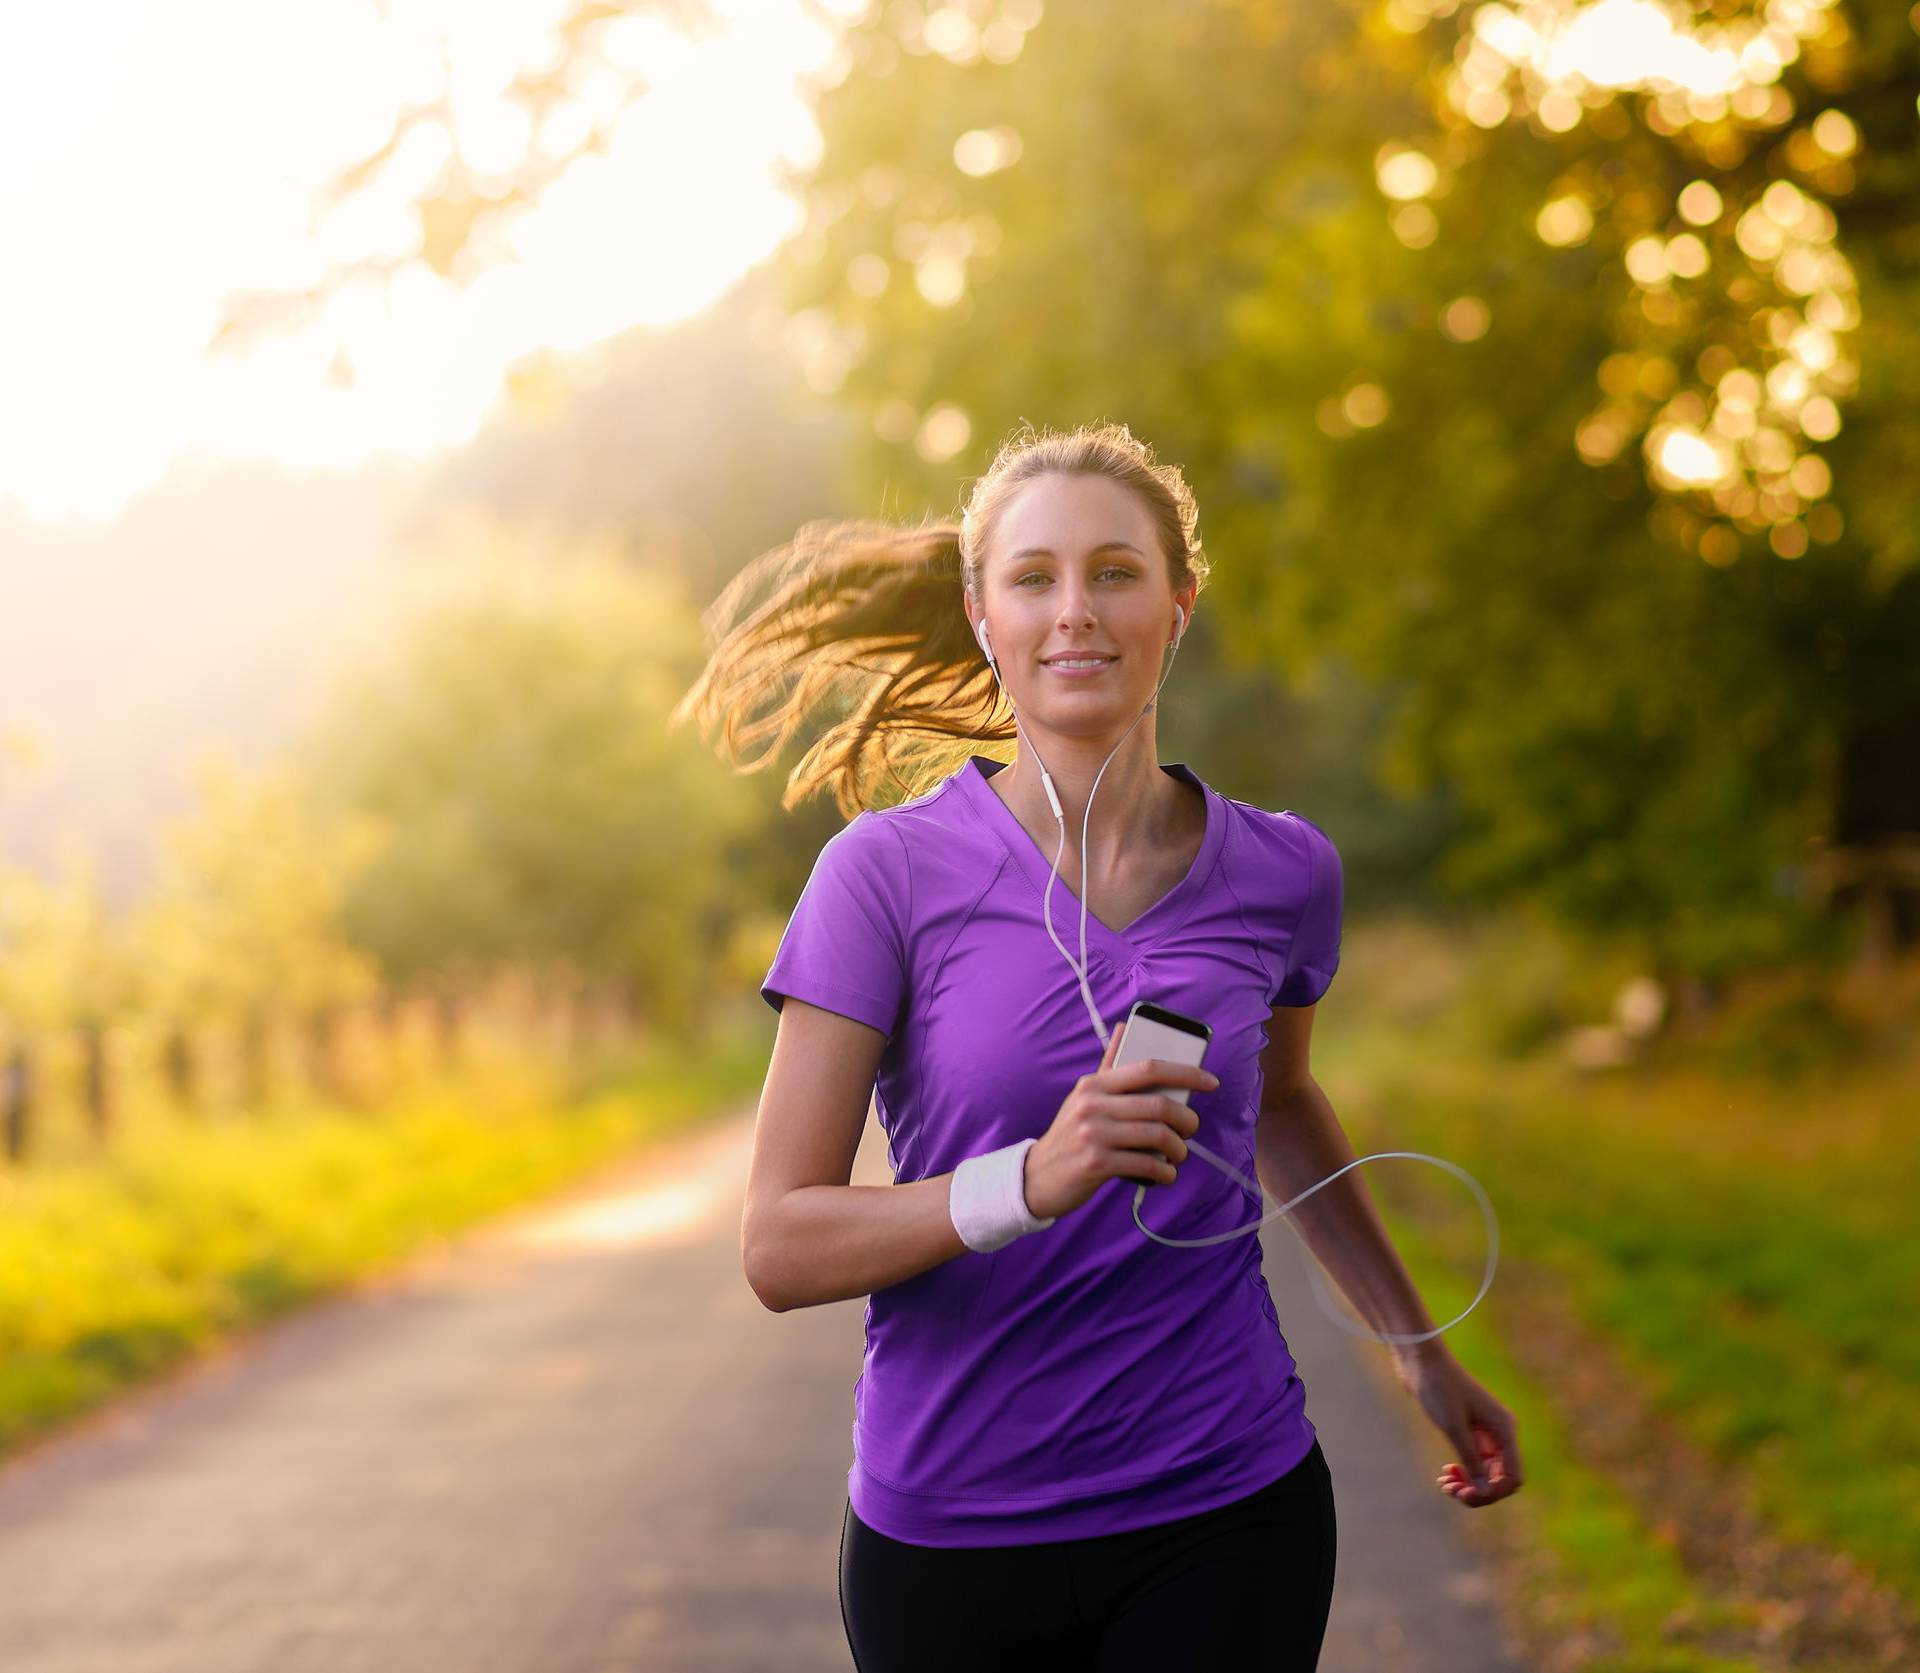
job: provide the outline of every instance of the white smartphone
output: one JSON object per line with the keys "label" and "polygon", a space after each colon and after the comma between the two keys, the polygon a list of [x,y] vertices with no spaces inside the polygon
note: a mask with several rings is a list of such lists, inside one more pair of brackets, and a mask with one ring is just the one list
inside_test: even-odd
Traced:
{"label": "white smartphone", "polygon": [[[1121,1044],[1112,1067],[1118,1068],[1136,1060],[1155,1059],[1196,1066],[1201,1065],[1211,1037],[1211,1027],[1200,1020],[1149,1001],[1137,1001],[1127,1017]],[[1190,1088],[1182,1086],[1153,1087],[1183,1104],[1189,1103]],[[1141,1182],[1157,1185],[1165,1182],[1155,1180]]]}

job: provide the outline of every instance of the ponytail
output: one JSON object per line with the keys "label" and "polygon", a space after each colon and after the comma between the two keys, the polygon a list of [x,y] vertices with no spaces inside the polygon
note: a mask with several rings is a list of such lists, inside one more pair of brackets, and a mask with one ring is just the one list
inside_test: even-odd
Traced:
{"label": "ponytail", "polygon": [[[889,784],[908,800],[949,775],[982,745],[1016,737],[1013,715],[968,622],[962,595],[979,596],[980,563],[1002,509],[1019,487],[1045,474],[1102,474],[1140,493],[1153,515],[1174,588],[1205,584],[1209,565],[1197,542],[1197,507],[1178,467],[1155,465],[1151,451],[1119,423],[1055,433],[1026,428],[1003,445],[988,472],[977,482],[960,519],[905,527],[867,519],[808,522],[790,541],[755,558],[728,582],[702,617],[712,651],[703,671],[671,712],[672,725],[693,718],[738,771],[764,770],[816,708],[836,718],[791,771],[781,805],[788,810],[828,786],[844,818],[876,805]],[[751,760],[741,750],[765,744]]]}

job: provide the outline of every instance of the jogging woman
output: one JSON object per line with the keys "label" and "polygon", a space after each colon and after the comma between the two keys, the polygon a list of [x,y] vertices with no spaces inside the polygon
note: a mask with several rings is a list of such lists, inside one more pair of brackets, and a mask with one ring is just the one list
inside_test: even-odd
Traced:
{"label": "jogging woman", "polygon": [[[1339,852],[1314,821],[1221,796],[1186,764],[1158,761],[1152,703],[1208,573],[1188,485],[1120,425],[1017,435],[974,487],[960,524],[813,523],[732,581],[710,614],[714,654],[680,709],[724,722],[726,749],[767,738],[777,751],[815,704],[838,697],[843,715],[796,767],[787,805],[827,785],[851,821],[822,848],[760,990],[780,1018],[758,1117],[741,1238],[747,1280],[774,1312],[867,1296],[838,1575],[842,1619],[859,1673],[1313,1669],[1328,1620],[1337,1557],[1333,1484],[1251,1235],[1175,1249],[1142,1235],[1133,1210],[1160,1236],[1201,1239],[1257,1220],[1266,1205],[1213,1170],[1181,1171],[1193,1136],[1287,1201],[1355,1155],[1307,1062],[1312,1015],[1338,964],[1343,901]],[[1490,1504],[1521,1485],[1513,1418],[1434,1338],[1393,1350],[1400,1380],[1458,1452],[1437,1485],[1464,1505]],[[1415,1335],[1434,1326],[1355,1170],[1304,1202],[1295,1221],[1374,1331]],[[1144,998],[1211,1027],[1204,1068],[1151,1059],[1113,1067],[1129,1008]],[[892,1188],[848,1184],[871,1099],[887,1139]],[[798,682],[772,714],[746,719],[786,679]],[[1012,737],[1011,763],[973,751]],[[879,807],[883,778],[907,794]]]}

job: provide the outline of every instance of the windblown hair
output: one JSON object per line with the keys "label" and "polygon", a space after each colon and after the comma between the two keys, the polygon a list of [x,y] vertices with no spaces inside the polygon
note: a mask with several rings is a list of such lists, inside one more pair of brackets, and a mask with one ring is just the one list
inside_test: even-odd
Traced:
{"label": "windblown hair", "polygon": [[[702,616],[711,652],[705,668],[672,710],[672,725],[694,717],[709,740],[718,721],[724,758],[741,771],[763,770],[816,707],[840,716],[807,750],[789,776],[781,805],[788,810],[828,785],[847,819],[876,803],[876,789],[888,778],[910,799],[953,771],[981,744],[1015,737],[1012,713],[968,624],[961,593],[980,601],[982,562],[1004,507],[1019,487],[1045,475],[1104,475],[1138,492],[1153,517],[1173,588],[1206,586],[1209,564],[1197,540],[1198,506],[1178,466],[1156,464],[1151,448],[1118,422],[1051,432],[1023,422],[972,488],[960,519],[906,526],[866,519],[806,522],[791,541],[758,556],[729,581]],[[767,747],[749,762],[740,749],[765,741]]]}

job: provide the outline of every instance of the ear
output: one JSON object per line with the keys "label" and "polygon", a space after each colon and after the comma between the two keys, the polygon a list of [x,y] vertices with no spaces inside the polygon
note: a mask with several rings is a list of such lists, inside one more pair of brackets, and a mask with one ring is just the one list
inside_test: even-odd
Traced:
{"label": "ear", "polygon": [[977,608],[969,597],[963,594],[963,602],[975,643],[980,643],[983,630],[987,628],[987,621],[983,609]]}

